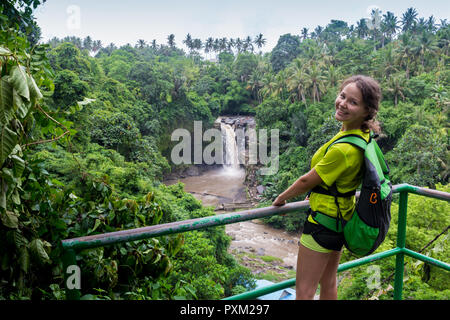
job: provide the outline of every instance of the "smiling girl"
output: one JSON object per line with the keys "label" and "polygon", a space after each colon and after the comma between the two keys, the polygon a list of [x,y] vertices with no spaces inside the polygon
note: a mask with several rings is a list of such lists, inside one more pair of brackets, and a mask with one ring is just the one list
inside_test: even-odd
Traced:
{"label": "smiling girl", "polygon": [[296,274],[296,289],[297,299],[313,299],[320,283],[320,299],[337,299],[337,291],[336,276],[344,240],[343,233],[328,229],[314,220],[314,212],[324,213],[332,219],[336,219],[338,208],[333,196],[317,192],[322,189],[329,190],[333,185],[339,194],[338,201],[340,212],[345,221],[350,219],[355,207],[355,198],[354,194],[361,181],[362,176],[363,152],[355,146],[345,143],[338,143],[333,145],[326,151],[333,142],[345,135],[359,135],[368,142],[371,132],[379,132],[379,126],[375,118],[378,111],[381,92],[379,84],[371,77],[360,75],[356,75],[345,80],[335,101],[335,118],[342,123],[341,129],[335,136],[316,151],[311,160],[311,170],[301,177],[275,199],[272,205],[277,206],[284,205],[288,199],[295,197],[306,192],[312,191],[309,197],[311,212],[305,223],[303,233],[300,240]]}

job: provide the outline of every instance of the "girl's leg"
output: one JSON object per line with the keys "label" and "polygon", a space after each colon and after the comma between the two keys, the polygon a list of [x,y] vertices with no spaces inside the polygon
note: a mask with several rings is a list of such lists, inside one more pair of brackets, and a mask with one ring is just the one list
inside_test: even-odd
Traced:
{"label": "girl's leg", "polygon": [[321,280],[326,269],[331,256],[335,252],[327,253],[318,252],[307,248],[300,243],[297,263],[296,278],[296,300],[312,300],[316,292],[318,285]]}
{"label": "girl's leg", "polygon": [[329,259],[324,271],[320,280],[320,300],[337,300],[337,271],[342,251],[334,251],[329,254]]}

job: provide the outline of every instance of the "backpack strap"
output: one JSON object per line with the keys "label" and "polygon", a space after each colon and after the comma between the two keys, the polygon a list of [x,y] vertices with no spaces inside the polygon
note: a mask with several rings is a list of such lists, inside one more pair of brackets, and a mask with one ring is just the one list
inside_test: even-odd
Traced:
{"label": "backpack strap", "polygon": [[[337,143],[348,143],[353,145],[365,151],[368,144],[364,138],[359,135],[353,134],[349,134],[351,135],[346,135],[338,139],[329,145],[325,151],[325,154],[331,146]],[[340,193],[337,189],[336,183],[335,183],[327,189],[320,186],[319,185],[312,189],[312,192],[319,193],[336,197],[349,197],[355,195],[356,190],[351,191],[346,193]],[[370,137],[369,142],[370,142],[372,137]]]}
{"label": "backpack strap", "polygon": [[322,213],[318,211],[312,211],[312,209],[310,213],[311,215],[313,220],[320,224],[321,225],[335,232],[342,232],[343,230],[343,224],[339,222],[338,218],[332,217],[326,214]]}
{"label": "backpack strap", "polygon": [[[366,147],[367,147],[368,143],[364,138],[359,135],[354,134],[350,134],[342,137],[338,139],[332,143],[328,146],[325,152],[326,155],[326,153],[330,147],[337,143],[348,143],[353,145],[365,151]],[[372,137],[369,138],[369,144],[372,138]]]}
{"label": "backpack strap", "polygon": [[339,197],[350,197],[355,195],[356,191],[357,190],[353,190],[345,193],[341,193],[337,191],[337,188],[332,188],[336,185],[334,185],[327,190],[319,185],[318,185],[311,190],[311,191],[317,193]]}

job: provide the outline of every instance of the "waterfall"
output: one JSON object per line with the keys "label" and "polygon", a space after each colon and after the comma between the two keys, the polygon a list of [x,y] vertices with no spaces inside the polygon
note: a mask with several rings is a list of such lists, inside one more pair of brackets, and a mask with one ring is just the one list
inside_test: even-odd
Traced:
{"label": "waterfall", "polygon": [[238,173],[240,169],[239,158],[239,151],[238,146],[236,140],[236,135],[234,129],[229,125],[221,122],[221,129],[224,147],[223,146],[224,153],[224,157],[223,166],[225,170],[231,174]]}

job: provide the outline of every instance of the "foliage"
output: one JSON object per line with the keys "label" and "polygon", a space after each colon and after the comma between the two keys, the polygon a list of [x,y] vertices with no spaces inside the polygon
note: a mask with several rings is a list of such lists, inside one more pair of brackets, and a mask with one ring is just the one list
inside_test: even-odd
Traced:
{"label": "foliage", "polygon": [[[155,181],[161,177],[162,170],[167,169],[167,161],[157,151],[157,138],[141,135],[139,124],[145,133],[159,131],[139,121],[137,126],[134,119],[141,120],[138,107],[150,107],[144,103],[138,103],[131,114],[126,113],[129,102],[123,99],[123,94],[134,100],[127,88],[111,81],[111,89],[105,92],[97,92],[98,85],[89,87],[86,83],[109,84],[102,73],[87,72],[86,68],[97,64],[69,44],[58,47],[50,55],[50,61],[57,73],[53,83],[51,69],[41,48],[35,48],[31,55],[26,52],[28,45],[25,39],[16,36],[14,51],[1,47],[1,63],[2,157],[1,266],[2,287],[0,293],[1,298],[63,299],[62,284],[61,239],[132,228],[213,214],[180,187],[156,186]],[[206,283],[200,276],[210,277],[202,269],[190,272],[194,284],[187,283],[177,269],[194,263],[190,254],[186,255],[175,265],[176,254],[182,251],[192,252],[190,243],[183,245],[184,237],[180,235],[79,252],[79,263],[82,270],[82,287],[87,289],[83,298],[98,299],[139,299],[220,298],[232,292],[235,286],[247,285],[252,276],[226,252],[229,242],[222,228],[197,236],[197,241],[209,241],[211,274],[216,290],[200,293]],[[211,119],[207,104],[194,94],[187,93],[190,111],[195,117],[196,107],[202,118]],[[88,94],[100,99],[87,106],[87,102],[80,102]],[[0,34],[10,46],[13,30]],[[46,87],[54,92],[44,92],[45,102],[38,86]],[[66,134],[74,135],[75,139],[57,140]],[[47,101],[52,111],[53,118],[45,110]],[[68,130],[56,139],[61,127]],[[36,144],[28,139],[45,139]],[[79,126],[77,130],[71,129],[71,125]],[[22,147],[32,146],[31,150]],[[73,151],[83,149],[82,153]]]}
{"label": "foliage", "polygon": [[276,73],[286,67],[300,52],[300,40],[298,36],[287,34],[280,36],[280,37],[276,45],[272,51],[271,58],[271,62],[273,70]]}
{"label": "foliage", "polygon": [[70,70],[63,70],[58,73],[54,80],[55,88],[53,94],[53,100],[58,109],[63,110],[68,107],[73,105],[82,100],[86,95],[88,91],[88,85],[83,81],[78,78],[77,74]]}
{"label": "foliage", "polygon": [[[202,121],[204,130],[211,127],[216,116],[227,114],[254,114],[259,129],[279,129],[280,135],[279,171],[274,176],[258,176],[258,182],[266,187],[262,206],[266,205],[309,169],[309,161],[316,150],[341,128],[334,118],[334,102],[341,81],[349,75],[360,73],[373,76],[382,85],[383,99],[378,116],[382,129],[379,141],[389,163],[393,183],[404,182],[448,191],[448,113],[449,101],[448,38],[450,27],[444,20],[438,26],[433,19],[417,19],[417,13],[410,7],[399,21],[391,12],[384,14],[379,28],[370,28],[364,19],[350,26],[344,21],[334,20],[309,32],[305,27],[299,35],[283,34],[273,50],[265,55],[252,53],[266,43],[263,36],[231,39],[195,39],[186,36],[187,54],[177,46],[174,35],[169,35],[167,45],[140,39],[135,46],[127,45],[118,48],[112,43],[104,48],[98,39],[70,37],[50,40],[46,45],[36,45],[40,32],[31,11],[45,1],[11,0],[2,5],[0,13],[0,191],[0,299],[64,299],[60,239],[214,215],[184,190],[182,185],[165,186],[160,182],[173,165],[168,161],[172,144],[170,136],[175,128],[192,128],[194,120]],[[85,251],[79,253],[84,299],[218,299],[252,286],[252,275],[227,252],[230,241],[221,227]],[[449,236],[445,233],[423,250],[448,224],[448,204],[411,196],[409,201],[407,246],[444,261],[449,259],[445,246]],[[449,299],[448,278],[444,272],[424,263],[407,260],[404,297],[408,299]],[[393,259],[380,261],[381,279],[388,279],[375,289],[366,286],[374,274],[364,266],[346,273],[341,279],[339,296],[344,299],[391,298],[390,277],[394,269]],[[301,230],[306,215],[294,213],[266,219],[271,225],[293,231]],[[380,251],[394,246],[396,227],[392,227]],[[215,61],[208,61],[200,55],[201,48],[208,57],[217,53]],[[396,225],[398,207],[394,202],[392,226]],[[345,250],[342,261],[353,259]]]}
{"label": "foliage", "polygon": [[417,185],[432,186],[438,181],[448,175],[448,171],[445,171],[446,167],[445,163],[449,153],[445,146],[448,138],[445,130],[434,132],[430,128],[418,125],[412,125],[404,133],[396,146],[392,151],[388,153],[387,160],[391,165],[392,169],[391,178],[393,183],[397,184],[402,182]]}

